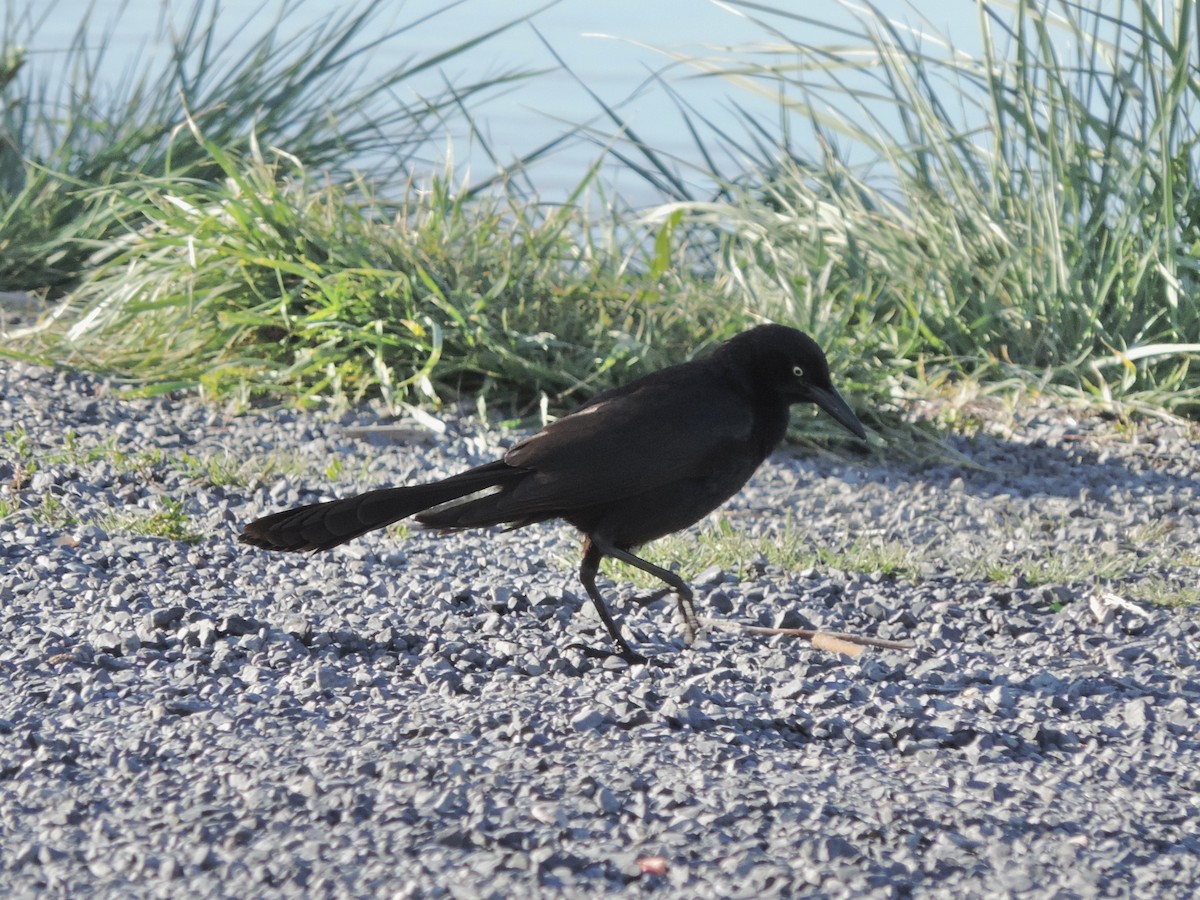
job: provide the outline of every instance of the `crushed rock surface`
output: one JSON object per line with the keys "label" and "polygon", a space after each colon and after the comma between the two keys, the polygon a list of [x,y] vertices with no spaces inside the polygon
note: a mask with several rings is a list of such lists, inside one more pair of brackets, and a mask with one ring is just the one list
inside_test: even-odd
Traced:
{"label": "crushed rock surface", "polygon": [[[761,625],[819,628],[914,642],[914,651],[868,650],[853,660],[793,639],[712,630],[683,650],[672,599],[631,605],[632,585],[605,583],[614,611],[654,662],[644,667],[584,654],[607,639],[574,574],[579,538],[563,525],[452,534],[378,532],[325,555],[274,555],[238,545],[239,526],[266,511],[379,485],[434,478],[492,458],[517,436],[454,418],[443,435],[405,426],[397,443],[370,408],[332,419],[280,408],[231,418],[187,398],[130,399],[98,377],[0,361],[0,728],[0,892],[7,896],[418,897],[600,896],[619,891],[693,897],[1190,897],[1200,878],[1200,625],[1196,608],[1130,603],[1096,607],[1089,579],[1037,585],[971,570],[980,559],[1112,551],[1145,565],[1100,587],[1121,598],[1148,579],[1195,591],[1200,553],[1200,453],[1187,427],[1148,420],[1130,433],[1102,420],[1036,409],[1009,427],[949,441],[967,463],[888,464],[885,451],[858,460],[776,454],[719,515],[751,534],[802,533],[819,545],[875,540],[914,548],[919,571],[898,577],[817,567],[790,572],[750,560],[741,572],[680,570],[695,584],[700,613]],[[197,540],[139,536],[130,521],[175,511]]]}

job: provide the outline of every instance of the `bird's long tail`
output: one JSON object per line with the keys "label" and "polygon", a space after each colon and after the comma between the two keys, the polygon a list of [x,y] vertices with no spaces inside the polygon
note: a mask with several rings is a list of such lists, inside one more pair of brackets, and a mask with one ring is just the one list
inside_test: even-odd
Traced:
{"label": "bird's long tail", "polygon": [[270,550],[285,551],[322,550],[331,548],[425,510],[509,482],[526,474],[525,470],[506,465],[503,461],[497,461],[467,471],[438,482],[406,487],[382,488],[354,496],[290,509],[260,518],[246,525],[238,539],[242,542]]}

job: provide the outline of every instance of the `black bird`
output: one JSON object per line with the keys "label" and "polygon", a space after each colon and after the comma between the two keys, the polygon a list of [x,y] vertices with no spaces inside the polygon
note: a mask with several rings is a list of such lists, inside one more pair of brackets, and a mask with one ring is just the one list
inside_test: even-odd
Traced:
{"label": "black bird", "polygon": [[434,483],[382,489],[275,513],[246,525],[239,540],[273,551],[325,550],[415,514],[422,525],[440,529],[465,529],[507,524],[510,529],[561,517],[584,534],[580,579],[612,639],[626,659],[641,660],[621,634],[594,582],[603,557],[615,558],[658,577],[675,593],[687,643],[693,642],[698,625],[690,589],[678,575],[634,555],[635,547],[692,525],[736,493],[785,435],[790,404],[812,401],[857,437],[866,439],[864,428],[832,384],[825,355],[809,336],[793,328],[770,324],[756,327],[721,344],[711,355],[663,369],[601,394],[508,450],[500,459]]}

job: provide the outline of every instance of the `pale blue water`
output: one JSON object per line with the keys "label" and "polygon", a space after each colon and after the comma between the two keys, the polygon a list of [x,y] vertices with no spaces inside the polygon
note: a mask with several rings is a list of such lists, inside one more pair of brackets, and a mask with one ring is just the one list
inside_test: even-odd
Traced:
{"label": "pale blue water", "polygon": [[[704,0],[564,0],[537,13],[531,25],[520,25],[406,85],[409,95],[438,93],[446,79],[456,86],[514,69],[555,68],[555,58],[542,42],[543,37],[590,89],[615,106],[646,143],[679,159],[682,173],[700,157],[666,91],[645,81],[658,71],[706,115],[741,139],[746,132],[733,108],[773,124],[780,120],[776,100],[718,79],[699,77],[696,69],[673,63],[671,54],[745,59],[756,48],[776,44],[775,35],[732,8]],[[579,123],[592,122],[601,138],[615,130],[586,91],[564,73],[555,71],[472,107],[477,121],[503,163],[514,159]],[[90,5],[96,41],[109,30],[108,74],[115,80],[138,54],[164,54],[166,43],[156,39],[163,21],[183,21],[192,3],[138,0],[126,3],[61,0],[52,7],[30,48],[34,64],[51,66]],[[390,7],[377,19],[381,34],[409,23],[419,23],[372,53],[366,77],[402,57],[423,58],[540,7],[540,3],[470,0],[445,11],[443,0],[413,0]],[[979,46],[976,4],[971,0],[942,3],[925,24],[908,3],[880,0],[878,6],[888,14],[927,30],[931,25],[974,54]],[[835,31],[854,22],[846,5],[828,0],[775,0],[775,7],[793,9],[830,24],[824,35],[810,25],[762,16],[786,34],[802,41],[846,43],[849,39]],[[533,180],[540,193],[552,199],[574,187],[600,152],[598,145],[579,143],[538,164]],[[493,167],[460,129],[452,129],[435,155],[452,146],[455,160],[476,180],[492,173]],[[271,1],[258,16],[224,11],[225,30],[235,40],[265,30],[282,7]],[[299,30],[346,5],[329,0],[309,0],[288,11],[285,28]],[[604,185],[636,201],[649,202],[655,197],[636,176],[613,166],[605,170]],[[24,0],[6,0],[10,9],[24,7]]]}

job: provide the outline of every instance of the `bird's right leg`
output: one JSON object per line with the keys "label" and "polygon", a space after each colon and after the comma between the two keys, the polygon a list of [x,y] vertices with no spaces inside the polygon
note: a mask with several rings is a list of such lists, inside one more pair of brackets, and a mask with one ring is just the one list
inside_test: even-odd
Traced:
{"label": "bird's right leg", "polygon": [[634,651],[624,638],[609,611],[601,594],[596,586],[595,581],[603,554],[595,542],[590,537],[585,536],[583,546],[583,556],[580,568],[580,579],[608,632],[620,650],[622,657],[631,662],[646,662],[645,657]]}

